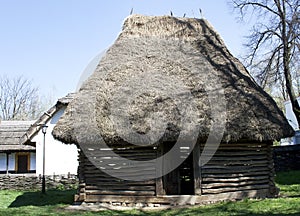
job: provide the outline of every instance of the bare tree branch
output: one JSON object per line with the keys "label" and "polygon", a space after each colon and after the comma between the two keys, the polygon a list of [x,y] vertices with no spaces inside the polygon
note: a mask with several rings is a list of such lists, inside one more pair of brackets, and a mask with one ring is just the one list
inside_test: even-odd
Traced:
{"label": "bare tree branch", "polygon": [[238,10],[242,19],[246,18],[248,14],[256,15],[255,23],[252,32],[248,38],[248,43],[245,45],[248,50],[245,60],[247,66],[260,85],[265,88],[281,88],[280,92],[281,92],[284,99],[288,99],[290,100],[299,125],[300,127],[300,107],[297,101],[297,96],[299,95],[300,87],[299,63],[300,45],[300,0],[233,0],[232,2],[235,9]]}
{"label": "bare tree branch", "polygon": [[279,15],[278,12],[273,10],[273,9],[266,5],[265,4],[253,1],[233,1],[235,5],[235,7],[240,9],[241,10],[245,10],[243,9],[247,7],[248,6],[256,7],[261,8],[263,8],[276,15]]}
{"label": "bare tree branch", "polygon": [[25,120],[34,119],[38,117],[41,112],[40,108],[40,104],[38,94],[38,89],[32,86],[30,81],[21,76],[16,78],[10,79],[6,76],[2,76],[0,79],[0,116],[2,120]]}

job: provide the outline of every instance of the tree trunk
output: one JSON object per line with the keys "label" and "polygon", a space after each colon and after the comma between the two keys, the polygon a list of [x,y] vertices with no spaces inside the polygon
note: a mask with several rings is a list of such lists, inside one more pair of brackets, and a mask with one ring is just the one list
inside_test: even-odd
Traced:
{"label": "tree trunk", "polygon": [[281,9],[279,1],[277,3],[278,10],[280,14],[281,18],[282,26],[282,31],[283,51],[283,59],[284,73],[286,81],[286,88],[291,102],[292,108],[297,120],[298,126],[300,126],[300,107],[298,103],[297,98],[294,92],[293,86],[292,85],[292,81],[290,69],[290,61],[291,51],[288,39],[286,21],[285,16],[286,18],[285,4],[286,3],[282,2],[282,9]]}

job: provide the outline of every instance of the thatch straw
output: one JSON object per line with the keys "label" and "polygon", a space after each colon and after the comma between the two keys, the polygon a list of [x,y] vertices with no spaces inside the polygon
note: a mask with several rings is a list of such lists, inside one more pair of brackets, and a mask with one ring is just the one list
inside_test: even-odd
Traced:
{"label": "thatch straw", "polygon": [[[293,131],[284,116],[270,96],[266,93],[255,83],[241,63],[229,53],[220,37],[206,21],[201,19],[179,18],[167,16],[155,17],[132,15],[125,21],[123,31],[101,61],[93,75],[84,84],[67,108],[65,113],[54,129],[53,133],[54,137],[66,143],[74,143],[81,144],[95,142],[101,137],[112,144],[124,142],[123,137],[130,137],[131,130],[142,135],[160,129],[158,123],[155,129],[156,120],[152,117],[156,115],[167,122],[165,133],[160,140],[174,141],[183,130],[188,134],[192,130],[188,124],[181,124],[182,114],[173,99],[170,95],[160,94],[158,90],[166,88],[178,95],[182,94],[187,99],[188,94],[180,89],[180,85],[184,85],[193,97],[197,110],[190,121],[196,122],[199,132],[198,136],[199,140],[205,140],[210,133],[210,129],[214,122],[225,118],[225,129],[223,140],[227,142],[240,140],[259,141],[273,140],[292,135]],[[214,119],[212,110],[212,106],[221,107],[226,105],[226,112],[220,108],[219,118]],[[125,125],[115,121],[114,117],[128,117],[131,124]],[[225,101],[220,101],[216,93],[224,91]],[[128,98],[134,99],[124,111],[123,103],[127,103]],[[140,88],[140,93],[133,98],[133,93]],[[116,100],[116,95],[121,96]]]}

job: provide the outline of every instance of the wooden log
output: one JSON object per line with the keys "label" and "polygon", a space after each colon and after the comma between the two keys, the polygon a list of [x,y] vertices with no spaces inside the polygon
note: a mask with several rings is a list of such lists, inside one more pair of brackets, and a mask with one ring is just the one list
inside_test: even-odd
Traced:
{"label": "wooden log", "polygon": [[[221,143],[219,146],[219,148],[229,147],[233,148],[238,147],[256,147],[260,148],[261,147],[265,147],[269,145],[266,143],[254,143],[246,142],[244,143]],[[203,143],[199,144],[201,145],[201,149],[203,149],[203,147],[211,147],[208,145]]]}
{"label": "wooden log", "polygon": [[[153,180],[149,180],[150,181],[133,182],[135,181],[130,182],[132,181],[118,181],[120,182],[113,181],[109,181],[101,182],[100,186],[105,186],[105,187],[121,185],[128,186],[153,186],[155,185],[155,181]],[[88,185],[88,184],[84,187],[89,188],[97,187],[100,185]]]}
{"label": "wooden log", "polygon": [[231,177],[225,178],[221,177],[209,178],[203,178],[202,181],[205,182],[240,182],[244,181],[261,180],[267,180],[270,178],[266,175],[264,176],[249,176],[239,177],[229,178]]}
{"label": "wooden log", "polygon": [[231,187],[227,187],[215,189],[202,189],[203,194],[215,194],[229,192],[237,191],[250,190],[254,190],[267,189],[269,188],[269,184],[265,184],[261,185],[253,185],[247,186]]}
{"label": "wooden log", "polygon": [[236,168],[231,167],[223,168],[216,168],[202,167],[202,173],[209,174],[214,174],[212,173],[219,174],[228,174],[233,173],[231,174],[238,173],[247,173],[254,172],[252,173],[265,171],[267,172],[269,171],[268,167],[260,166],[262,167],[254,167],[248,166],[250,167],[244,166],[240,166],[238,167],[234,167]]}
{"label": "wooden log", "polygon": [[137,196],[153,196],[155,195],[155,191],[140,191],[122,190],[86,190],[86,195],[120,195]]}
{"label": "wooden log", "polygon": [[145,185],[139,186],[122,185],[116,185],[113,184],[109,185],[103,185],[91,186],[87,186],[83,189],[88,190],[103,190],[107,189],[112,190],[123,190],[140,191],[155,191],[155,186],[149,186]]}
{"label": "wooden log", "polygon": [[200,195],[202,194],[201,185],[202,184],[201,182],[202,178],[201,173],[200,154],[200,145],[196,145],[193,150],[193,163],[194,181],[194,191],[195,195]]}
{"label": "wooden log", "polygon": [[249,168],[254,169],[262,167],[264,167],[264,168],[269,166],[269,163],[260,163],[256,164],[245,164],[229,165],[213,165],[207,164],[201,168],[204,170],[207,169],[217,169],[236,170],[247,169]]}
{"label": "wooden log", "polygon": [[220,156],[220,157],[216,155],[214,155],[212,159],[209,161],[220,161],[218,160],[225,161],[230,161],[234,160],[239,161],[260,160],[266,160],[267,158],[267,156],[265,155],[256,155],[244,157],[237,157],[239,156],[232,158],[233,157]]}
{"label": "wooden log", "polygon": [[[99,168],[104,166],[109,168],[116,169],[117,169],[120,167],[115,161],[116,165],[110,165],[109,167],[109,164],[113,164],[113,162],[111,161],[107,161],[106,163],[102,163],[96,164],[99,166],[97,167],[92,164],[86,164],[84,167],[84,171],[92,171],[103,170]],[[150,170],[155,169],[154,164],[155,166],[154,162],[153,164],[149,162],[150,163],[144,164],[132,164],[120,169],[118,170],[123,170],[125,169],[123,168],[129,169],[130,168],[135,169],[133,168],[140,169],[145,169]]]}
{"label": "wooden log", "polygon": [[233,187],[237,187],[234,189],[238,190],[242,186],[247,186],[261,184],[268,184],[269,180],[267,179],[263,180],[251,181],[245,181],[233,183],[232,182],[214,183],[203,183],[202,185],[202,189],[209,189],[220,188]]}
{"label": "wooden log", "polygon": [[153,196],[131,196],[109,195],[86,195],[85,202],[114,202],[135,203],[153,203],[164,204],[179,205],[198,204],[202,204],[221,201],[243,199],[247,197],[252,198],[265,198],[268,194],[268,190],[264,189],[258,190],[249,190],[232,192],[217,194],[196,196],[192,195],[167,196],[161,196],[157,197]]}
{"label": "wooden log", "polygon": [[[219,146],[217,150],[218,151],[232,151],[230,150],[237,151],[241,151],[248,150],[255,151],[266,150],[266,146],[246,146],[248,145],[243,146],[239,145],[241,146]],[[214,150],[215,148],[214,146],[210,147],[211,146],[206,146],[205,149],[210,150]]]}
{"label": "wooden log", "polygon": [[110,170],[114,172],[115,173],[126,173],[130,174],[143,173],[151,173],[155,172],[155,168],[153,167],[147,167],[141,168],[143,167],[136,167],[138,168],[133,168],[130,170],[129,168],[119,169],[113,169],[115,168],[107,169],[99,169],[87,168],[84,172],[87,174],[97,174],[108,175],[110,174],[106,174],[105,170]]}
{"label": "wooden log", "polygon": [[[227,151],[218,151],[214,153],[213,157],[218,156],[229,157],[229,156],[233,157],[234,155],[234,157],[239,156],[237,157],[242,156],[251,156],[262,155],[266,155],[267,153],[267,151],[236,151],[238,152],[231,151],[225,152]],[[212,156],[209,154],[203,154],[205,153],[201,154],[202,158],[204,156]]]}
{"label": "wooden log", "polygon": [[202,173],[203,178],[229,178],[238,177],[255,176],[269,176],[269,170],[265,169],[267,170],[262,171],[252,172],[242,172],[242,171],[238,173],[206,173]]}
{"label": "wooden log", "polygon": [[268,166],[269,165],[269,161],[267,160],[254,160],[242,161],[238,161],[234,159],[235,160],[229,161],[213,160],[212,160],[207,163],[208,167],[210,165],[221,165],[225,166],[242,165],[264,165]]}
{"label": "wooden log", "polygon": [[[157,177],[155,183],[156,181],[156,193],[157,197],[159,195],[165,195],[165,191],[163,185],[163,177],[161,172],[160,174],[160,170],[163,168],[161,167],[156,167],[156,176],[160,176],[161,177]],[[157,149],[157,158],[161,157],[163,154],[163,145],[160,145]],[[156,164],[156,166],[161,166],[161,164]]]}

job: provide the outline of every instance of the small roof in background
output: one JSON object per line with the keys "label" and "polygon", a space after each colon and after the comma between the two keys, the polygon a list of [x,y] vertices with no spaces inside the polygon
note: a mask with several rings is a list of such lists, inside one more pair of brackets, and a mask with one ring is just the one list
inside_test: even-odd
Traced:
{"label": "small roof in background", "polygon": [[48,110],[42,114],[38,120],[26,121],[0,121],[0,151],[10,151],[35,150],[35,147],[30,145],[24,145],[30,143],[31,138],[40,130],[42,125],[48,122],[52,117],[62,106],[66,106],[73,98],[75,94],[71,93],[66,96],[57,100],[57,103]]}
{"label": "small roof in background", "polygon": [[35,148],[31,146],[20,145],[20,140],[21,138],[26,132],[34,123],[34,121],[1,121],[0,128],[0,151],[5,151],[26,150],[34,150]]}
{"label": "small roof in background", "polygon": [[47,123],[59,109],[63,106],[67,106],[69,103],[69,102],[73,100],[75,94],[73,93],[69,93],[69,94],[62,98],[60,98],[56,101],[58,102],[48,110],[41,115],[39,119],[34,122],[22,136],[20,139],[20,144],[30,144],[30,141],[35,134],[40,130],[42,125]]}

